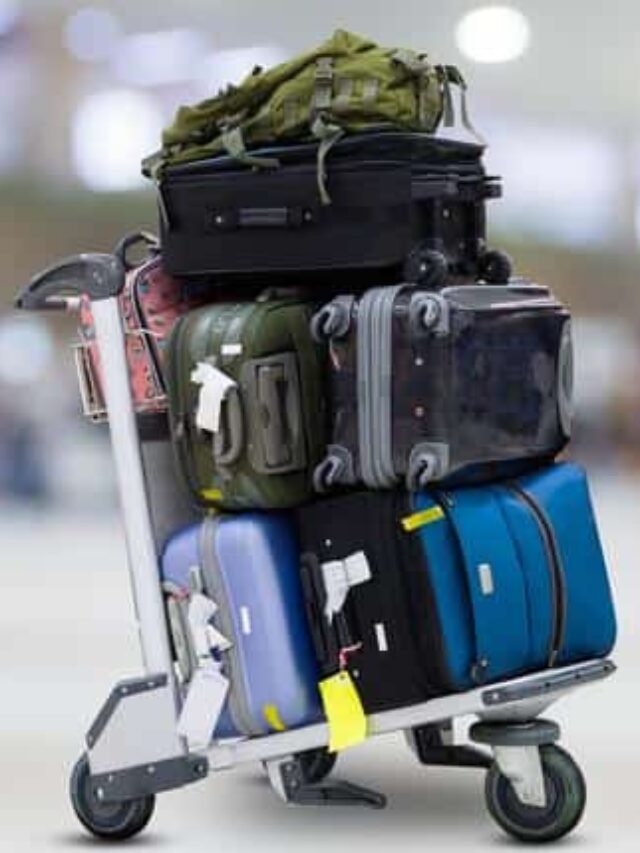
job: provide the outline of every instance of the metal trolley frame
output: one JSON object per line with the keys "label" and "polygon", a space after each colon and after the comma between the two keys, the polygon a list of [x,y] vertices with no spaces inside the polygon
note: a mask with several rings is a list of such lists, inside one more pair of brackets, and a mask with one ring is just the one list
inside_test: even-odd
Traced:
{"label": "metal trolley frame", "polygon": [[[273,790],[289,804],[322,804],[349,803],[380,807],[386,802],[383,795],[349,783],[310,778],[300,756],[325,752],[330,737],[327,724],[319,724],[258,738],[212,743],[206,752],[192,753],[176,730],[182,700],[172,654],[136,421],[130,386],[118,297],[125,282],[125,264],[121,256],[106,255],[79,255],[38,275],[17,298],[17,306],[26,310],[75,310],[78,294],[89,294],[102,366],[103,394],[109,425],[126,538],[131,586],[137,616],[145,675],[115,685],[86,736],[87,751],[73,772],[72,794],[78,817],[96,835],[112,839],[126,838],[140,831],[151,816],[154,794],[204,779],[209,773],[249,762],[264,762]],[[497,783],[508,780],[500,798],[494,793],[489,811],[507,831],[526,840],[552,840],[576,825],[547,828],[546,835],[529,831],[550,804],[552,793],[543,751],[559,737],[557,724],[537,719],[553,702],[580,686],[600,681],[616,670],[612,661],[599,660],[539,673],[368,717],[369,736],[403,730],[421,763],[487,767]],[[471,729],[472,739],[489,747],[491,751],[451,743],[451,720],[475,714],[480,720]]]}

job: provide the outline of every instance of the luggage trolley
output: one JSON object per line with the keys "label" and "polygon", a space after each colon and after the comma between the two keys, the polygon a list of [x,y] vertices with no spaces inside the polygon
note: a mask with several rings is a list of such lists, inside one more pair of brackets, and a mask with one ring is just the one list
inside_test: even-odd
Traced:
{"label": "luggage trolley", "polygon": [[[142,831],[152,817],[156,794],[205,779],[208,773],[249,762],[263,763],[274,791],[286,804],[357,804],[378,808],[385,806],[384,795],[346,782],[327,780],[336,758],[328,752],[329,730],[324,722],[261,737],[211,743],[206,751],[193,752],[178,734],[177,723],[185,693],[174,662],[159,572],[157,553],[126,360],[123,325],[117,298],[125,283],[125,259],[118,254],[80,255],[38,275],[18,296],[16,307],[26,310],[76,310],[80,293],[90,297],[102,367],[103,387],[125,528],[131,584],[137,614],[145,675],[115,685],[86,736],[87,751],[77,762],[71,777],[71,799],[80,822],[97,837],[121,841]],[[486,768],[485,796],[490,814],[506,832],[524,841],[552,841],[570,832],[581,818],[587,796],[583,776],[572,758],[555,744],[560,735],[558,724],[538,718],[553,702],[582,685],[598,682],[616,671],[611,660],[597,660],[550,670],[405,707],[368,716],[369,736],[402,730],[420,763]],[[452,744],[452,719],[473,714],[479,718],[469,731],[472,740],[486,749]]]}

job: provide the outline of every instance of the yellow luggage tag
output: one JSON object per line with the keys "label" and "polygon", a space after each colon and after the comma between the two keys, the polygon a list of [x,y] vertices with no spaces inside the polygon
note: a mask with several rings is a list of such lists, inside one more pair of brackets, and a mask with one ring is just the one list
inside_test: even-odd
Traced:
{"label": "yellow luggage tag", "polygon": [[348,670],[343,670],[319,683],[319,689],[330,731],[329,752],[337,752],[364,741],[367,736],[367,720],[359,694]]}
{"label": "yellow luggage tag", "polygon": [[405,532],[409,533],[415,531],[421,527],[443,519],[445,514],[441,507],[436,505],[408,516],[401,519],[401,524]]}

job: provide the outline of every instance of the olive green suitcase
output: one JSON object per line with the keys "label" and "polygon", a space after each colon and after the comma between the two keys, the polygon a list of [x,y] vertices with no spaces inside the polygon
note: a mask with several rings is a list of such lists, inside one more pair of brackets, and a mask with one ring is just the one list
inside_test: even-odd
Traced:
{"label": "olive green suitcase", "polygon": [[[230,509],[274,509],[297,506],[312,495],[312,472],[321,458],[326,439],[323,383],[322,350],[309,335],[309,322],[315,306],[294,298],[238,303],[213,304],[187,314],[179,320],[168,342],[167,375],[171,427],[179,468],[193,497],[203,506]],[[219,383],[213,420],[211,396],[203,398],[202,374]]]}

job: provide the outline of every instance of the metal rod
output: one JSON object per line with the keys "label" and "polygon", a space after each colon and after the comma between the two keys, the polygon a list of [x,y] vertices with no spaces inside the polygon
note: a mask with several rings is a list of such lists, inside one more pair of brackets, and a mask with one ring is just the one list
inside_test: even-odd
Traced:
{"label": "metal rod", "polygon": [[[569,691],[606,677],[614,669],[609,662],[591,662],[560,669],[543,677],[551,683],[549,691],[542,694],[508,700],[496,707],[487,705],[487,689],[522,688],[526,694],[526,686],[541,682],[541,672],[497,684],[491,688],[481,688],[434,699],[412,706],[370,715],[368,719],[369,737],[474,714],[486,719],[529,720],[534,718]],[[230,743],[222,742],[211,747],[207,753],[211,770],[229,768],[241,763],[263,761],[326,746],[329,741],[328,724],[320,723],[289,731]],[[580,678],[583,673],[589,677]]]}
{"label": "metal rod", "polygon": [[105,402],[109,421],[113,453],[126,538],[131,583],[145,668],[148,673],[166,673],[173,681],[173,668],[161,590],[158,566],[130,386],[124,343],[124,331],[117,298],[92,301],[92,308],[101,360]]}

